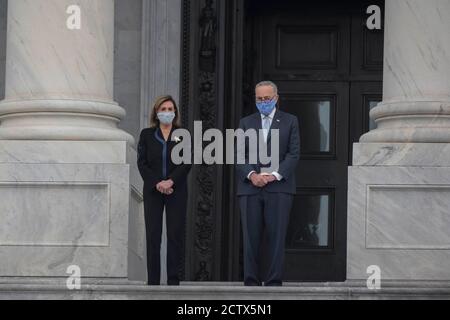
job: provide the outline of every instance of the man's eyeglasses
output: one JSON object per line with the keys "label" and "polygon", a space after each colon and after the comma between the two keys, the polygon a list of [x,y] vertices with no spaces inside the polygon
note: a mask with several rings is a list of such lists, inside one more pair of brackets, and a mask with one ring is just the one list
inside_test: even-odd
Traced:
{"label": "man's eyeglasses", "polygon": [[272,101],[275,97],[276,96],[271,97],[267,96],[265,97],[256,97],[255,99],[257,103],[266,102]]}

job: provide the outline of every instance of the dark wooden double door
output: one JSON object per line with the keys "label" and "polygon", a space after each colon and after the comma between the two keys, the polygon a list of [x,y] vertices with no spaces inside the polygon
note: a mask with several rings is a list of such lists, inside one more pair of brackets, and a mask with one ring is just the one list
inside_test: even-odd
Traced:
{"label": "dark wooden double door", "polygon": [[[286,258],[285,281],[344,281],[346,274],[347,187],[347,167],[351,165],[352,143],[357,142],[360,136],[375,125],[369,121],[369,111],[382,99],[383,30],[370,30],[366,27],[367,7],[372,4],[378,4],[383,9],[383,1],[281,1],[245,1],[242,41],[243,45],[242,72],[243,81],[242,116],[255,112],[253,100],[253,88],[255,83],[261,80],[273,80],[279,87],[282,110],[296,115],[299,119],[301,140],[301,157],[296,174],[297,192],[291,214],[286,245]],[[237,229],[232,237],[239,237],[241,231]],[[234,260],[242,262],[242,257],[233,256]]]}

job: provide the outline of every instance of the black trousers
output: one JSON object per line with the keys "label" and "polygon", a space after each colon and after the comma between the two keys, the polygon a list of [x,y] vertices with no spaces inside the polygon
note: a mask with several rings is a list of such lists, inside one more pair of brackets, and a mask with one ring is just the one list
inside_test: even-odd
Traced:
{"label": "black trousers", "polygon": [[146,233],[148,285],[160,285],[161,270],[160,263],[160,256],[164,206],[166,210],[167,242],[167,275],[168,285],[179,285],[180,280],[179,276],[183,259],[186,215],[187,195],[187,188],[182,188],[174,191],[173,195],[164,195],[155,190],[150,191],[144,190],[144,204]]}
{"label": "black trousers", "polygon": [[[239,197],[243,232],[244,266],[244,284],[248,286],[261,286],[263,281],[265,286],[281,286],[284,266],[285,248],[285,244],[290,213],[293,200],[293,195],[282,193],[270,193],[262,189],[258,194]],[[267,246],[265,253],[267,260],[267,272],[265,280],[260,275],[261,265],[260,248],[263,237],[263,231],[265,227],[266,232]]]}

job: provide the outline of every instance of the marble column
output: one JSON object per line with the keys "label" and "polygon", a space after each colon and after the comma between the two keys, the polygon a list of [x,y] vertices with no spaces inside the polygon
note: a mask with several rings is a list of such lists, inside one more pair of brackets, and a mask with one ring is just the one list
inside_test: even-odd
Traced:
{"label": "marble column", "polygon": [[[40,278],[65,286],[69,271],[79,267],[83,285],[88,281],[123,281],[127,283],[129,278],[141,280],[145,270],[144,249],[141,231],[137,237],[134,227],[143,225],[142,182],[136,164],[136,152],[133,148],[134,137],[118,128],[118,124],[125,116],[125,111],[113,101],[114,46],[114,0],[12,0],[8,6],[7,51],[5,100],[0,103],[0,222],[0,283],[6,279],[17,279],[21,283]],[[69,30],[66,24],[69,15],[66,8],[77,4],[81,10],[81,29]]]}
{"label": "marble column", "polygon": [[[127,141],[132,145],[134,141],[132,136],[116,127],[126,112],[113,101],[114,43],[114,0],[93,1],[89,0],[16,0],[9,2],[8,11],[6,78],[5,99],[0,105],[0,139],[7,140],[92,140]],[[70,30],[67,26],[70,14],[66,12],[68,7],[75,4],[80,7],[81,29]]]}
{"label": "marble column", "polygon": [[409,281],[429,281],[450,281],[450,210],[450,18],[450,0],[386,0],[385,15],[384,101],[371,111],[371,118],[376,121],[378,127],[361,137],[360,142],[354,145],[353,166],[349,168],[348,215],[348,245],[347,276],[348,280],[366,280],[369,276],[367,268],[372,265],[380,266],[382,283],[390,280]]}
{"label": "marble column", "polygon": [[377,123],[378,128],[368,133],[361,138],[360,142],[410,142],[419,143],[450,142],[450,43],[449,39],[450,25],[450,0],[433,0],[429,1],[413,0],[387,0],[385,17],[385,46],[383,102],[371,111],[371,118]]}

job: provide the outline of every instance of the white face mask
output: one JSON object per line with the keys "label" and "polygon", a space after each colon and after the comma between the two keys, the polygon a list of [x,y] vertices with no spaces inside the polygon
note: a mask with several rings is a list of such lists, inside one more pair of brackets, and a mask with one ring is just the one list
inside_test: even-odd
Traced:
{"label": "white face mask", "polygon": [[161,124],[167,125],[172,124],[174,119],[175,119],[175,112],[160,112],[156,114]]}

